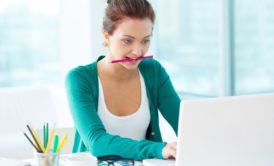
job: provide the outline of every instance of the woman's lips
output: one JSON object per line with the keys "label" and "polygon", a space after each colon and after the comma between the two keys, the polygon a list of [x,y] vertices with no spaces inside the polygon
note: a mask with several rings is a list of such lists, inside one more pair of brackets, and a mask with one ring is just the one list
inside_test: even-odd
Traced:
{"label": "woman's lips", "polygon": [[148,55],[150,56],[143,56],[135,58],[126,57],[125,59],[115,60],[110,61],[113,63],[126,62],[136,62],[136,61],[145,59],[149,58],[153,58],[153,55]]}
{"label": "woman's lips", "polygon": [[[135,61],[139,59],[137,58],[141,58],[139,57],[134,58],[128,57],[125,58],[131,61]],[[142,55],[141,57],[143,57]]]}

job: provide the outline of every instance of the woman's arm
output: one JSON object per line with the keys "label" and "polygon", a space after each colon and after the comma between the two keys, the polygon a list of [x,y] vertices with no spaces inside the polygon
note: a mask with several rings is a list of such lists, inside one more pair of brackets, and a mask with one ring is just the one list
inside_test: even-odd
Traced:
{"label": "woman's arm", "polygon": [[158,85],[158,92],[157,96],[158,102],[158,106],[160,111],[163,116],[168,122],[172,127],[176,134],[177,136],[178,132],[179,110],[180,108],[180,99],[171,82],[170,78],[164,68],[160,65],[159,64],[158,75],[159,80]]}
{"label": "woman's arm", "polygon": [[[159,64],[158,76],[159,80],[157,97],[158,105],[160,111],[163,116],[168,122],[172,127],[176,134],[177,136],[178,134],[178,127],[179,115],[180,103],[180,99],[174,88],[168,75],[164,68]],[[162,151],[163,158],[166,159],[172,158],[176,158],[176,148],[177,144],[176,142],[172,142],[165,145]]]}

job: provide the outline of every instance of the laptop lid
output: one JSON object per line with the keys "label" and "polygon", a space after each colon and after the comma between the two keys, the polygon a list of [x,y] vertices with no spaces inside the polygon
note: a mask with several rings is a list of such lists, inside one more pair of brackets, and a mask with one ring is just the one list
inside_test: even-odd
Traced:
{"label": "laptop lid", "polygon": [[190,100],[181,102],[179,123],[179,127],[176,162],[176,166],[221,166],[274,166],[274,94],[264,94],[263,95],[243,96],[218,98],[199,100]]}

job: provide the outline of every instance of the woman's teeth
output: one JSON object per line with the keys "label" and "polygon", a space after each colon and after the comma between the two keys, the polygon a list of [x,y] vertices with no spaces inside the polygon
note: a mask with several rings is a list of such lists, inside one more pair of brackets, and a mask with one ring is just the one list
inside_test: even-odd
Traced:
{"label": "woman's teeth", "polygon": [[126,57],[126,59],[132,60],[132,61],[136,59],[134,58]]}
{"label": "woman's teeth", "polygon": [[137,59],[141,57],[138,57],[134,58],[128,57],[125,58],[133,61],[139,60]]}

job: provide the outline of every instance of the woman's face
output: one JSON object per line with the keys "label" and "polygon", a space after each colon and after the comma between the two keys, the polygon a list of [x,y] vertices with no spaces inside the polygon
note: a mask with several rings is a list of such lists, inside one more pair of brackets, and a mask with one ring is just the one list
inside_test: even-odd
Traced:
{"label": "woman's face", "polygon": [[[116,28],[112,35],[111,35],[106,32],[104,32],[104,36],[107,42],[109,49],[109,55],[110,60],[113,60],[129,58],[135,58],[140,57],[145,55],[149,48],[152,32],[153,25],[150,19],[149,18],[141,19],[124,18],[119,24],[117,24]],[[132,61],[130,62],[121,62],[120,64],[124,66],[125,68],[130,69],[135,69],[137,68],[140,61]]]}

